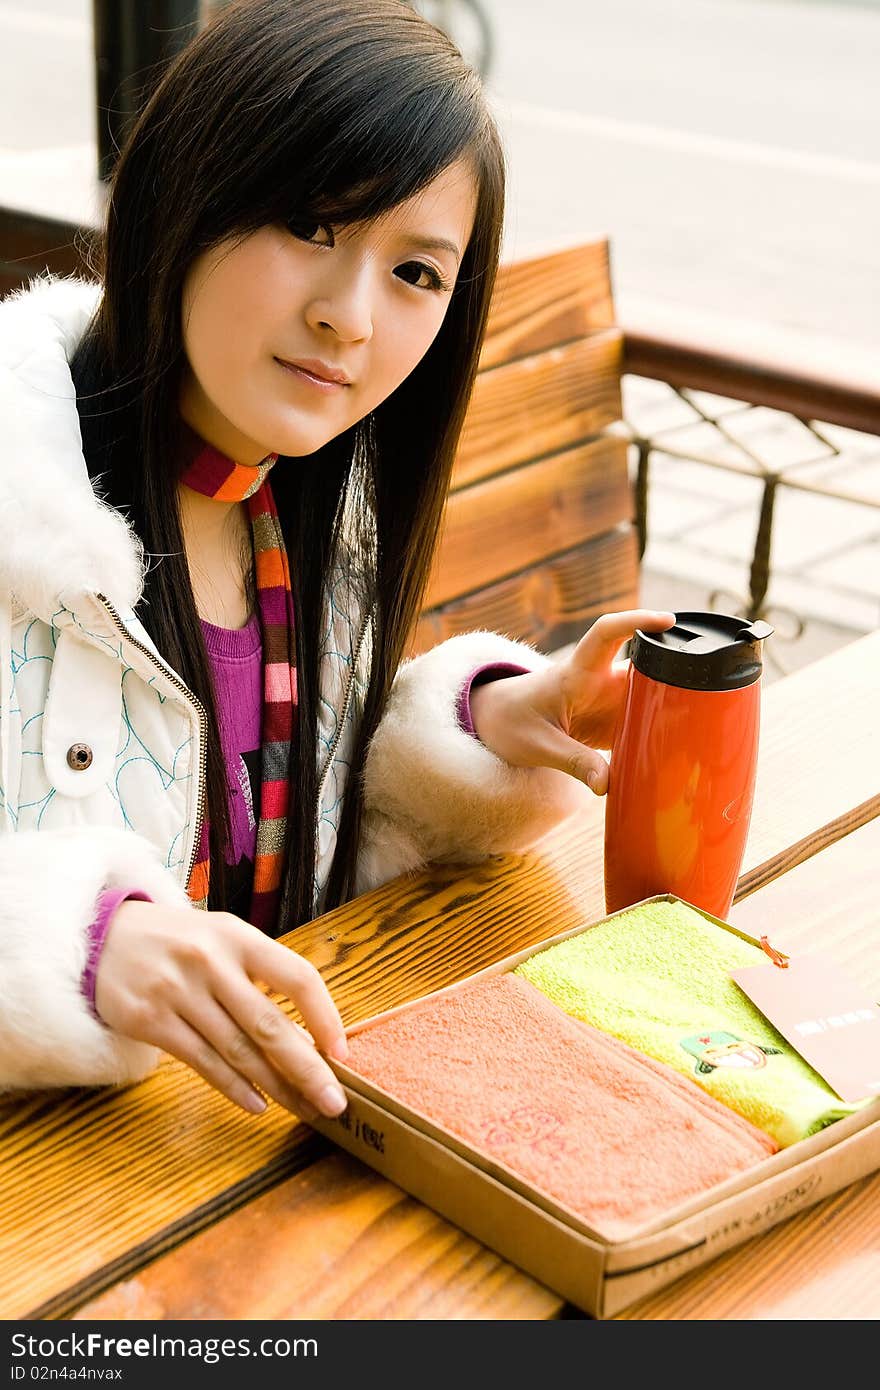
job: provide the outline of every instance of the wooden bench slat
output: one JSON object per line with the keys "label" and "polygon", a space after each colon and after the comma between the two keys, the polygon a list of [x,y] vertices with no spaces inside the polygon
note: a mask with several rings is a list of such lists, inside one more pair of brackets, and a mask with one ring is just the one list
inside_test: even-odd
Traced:
{"label": "wooden bench slat", "polygon": [[611,327],[615,324],[607,239],[521,260],[500,268],[492,300],[489,325],[481,353],[480,368],[484,370],[572,339]]}
{"label": "wooden bench slat", "polygon": [[620,418],[622,410],[620,380],[622,336],[616,328],[478,374],[459,444],[452,484],[454,490],[506,469],[594,438],[606,427]]}
{"label": "wooden bench slat", "polygon": [[432,608],[468,594],[614,529],[620,523],[632,520],[632,496],[627,467],[627,445],[623,439],[607,438],[542,459],[458,491],[449,497],[437,561],[427,590],[426,607]]}
{"label": "wooden bench slat", "polygon": [[457,633],[480,629],[507,633],[537,646],[540,650],[551,651],[579,638],[594,619],[606,611],[619,611],[636,606],[638,591],[637,543],[631,528],[627,527],[601,537],[471,595],[425,612],[418,623],[411,650],[414,655]]}

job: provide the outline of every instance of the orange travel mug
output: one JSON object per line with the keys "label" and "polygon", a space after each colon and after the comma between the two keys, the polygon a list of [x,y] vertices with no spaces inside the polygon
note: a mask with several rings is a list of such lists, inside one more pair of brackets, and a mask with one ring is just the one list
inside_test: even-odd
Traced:
{"label": "orange travel mug", "polygon": [[714,613],[685,612],[677,614],[675,626],[659,633],[636,632],[631,643],[625,700],[611,752],[605,823],[605,910],[615,912],[647,897],[669,893],[724,920],[730,910],[743,857],[753,801],[759,734],[763,642],[774,630],[766,623]]}

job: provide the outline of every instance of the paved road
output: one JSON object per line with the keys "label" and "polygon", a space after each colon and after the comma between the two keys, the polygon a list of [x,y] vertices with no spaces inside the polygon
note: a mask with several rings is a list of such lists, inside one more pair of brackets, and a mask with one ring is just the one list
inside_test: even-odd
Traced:
{"label": "paved road", "polygon": [[[501,0],[482,0],[492,18],[497,45],[490,87],[508,145],[512,189],[507,236],[512,251],[596,235],[611,236],[618,308],[622,318],[639,306],[741,317],[874,349],[880,348],[880,130],[876,76],[880,59],[880,4],[809,3],[805,0]],[[84,186],[93,168],[94,122],[91,61],[90,0],[0,0],[0,185],[21,188],[30,202],[63,203],[77,216],[89,202]]]}
{"label": "paved road", "polygon": [[749,146],[877,164],[880,159],[880,127],[877,109],[877,69],[880,58],[880,5],[869,8],[836,3],[806,4],[801,0],[662,0],[614,0],[613,4],[579,0],[482,0],[497,38],[497,58],[491,83],[505,96],[539,106],[639,126],[647,125],[671,136],[702,136]]}
{"label": "paved road", "polygon": [[508,238],[513,245],[530,246],[553,230],[562,240],[597,230],[611,235],[618,304],[622,313],[643,299],[726,316],[737,316],[880,348],[880,118],[876,81],[880,55],[880,6],[805,3],[801,0],[618,0],[484,0],[496,35],[495,63],[490,81],[510,153],[514,196]]}

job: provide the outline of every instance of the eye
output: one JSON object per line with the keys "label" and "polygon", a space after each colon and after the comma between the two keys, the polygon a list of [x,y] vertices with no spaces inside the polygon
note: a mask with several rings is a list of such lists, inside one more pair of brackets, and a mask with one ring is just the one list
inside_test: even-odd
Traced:
{"label": "eye", "polygon": [[291,234],[298,239],[320,245],[333,246],[334,242],[332,230],[328,225],[320,223],[317,219],[306,214],[296,214],[287,220],[286,225]]}
{"label": "eye", "polygon": [[[407,283],[415,287],[430,290],[451,290],[452,287],[434,267],[427,264],[415,261],[410,261],[397,267],[394,273]],[[428,283],[421,283],[424,279]]]}

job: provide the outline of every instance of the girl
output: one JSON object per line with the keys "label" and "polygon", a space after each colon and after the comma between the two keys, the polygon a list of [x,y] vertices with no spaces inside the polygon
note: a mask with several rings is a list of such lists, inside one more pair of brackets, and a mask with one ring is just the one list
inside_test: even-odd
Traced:
{"label": "girl", "polygon": [[[0,962],[0,1086],[14,1088],[131,1082],[151,1071],[163,1050],[183,1060],[234,1103],[258,1113],[269,1097],[306,1118],[340,1112],[345,1100],[324,1057],[346,1056],[341,1019],[315,968],[274,938],[353,895],[432,860],[470,860],[527,846],[592,792],[602,794],[624,674],[612,658],[635,627],[666,627],[673,616],[640,612],[604,616],[563,663],[493,633],[464,634],[407,663],[406,640],[418,614],[486,321],[503,227],[504,155],[477,79],[451,44],[399,0],[253,0],[224,8],[170,67],[121,154],[112,185],[100,282],[44,279],[0,306]],[[268,998],[265,986],[296,1003],[308,1032]]]}

